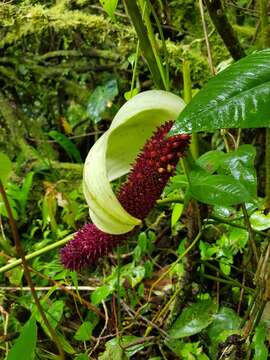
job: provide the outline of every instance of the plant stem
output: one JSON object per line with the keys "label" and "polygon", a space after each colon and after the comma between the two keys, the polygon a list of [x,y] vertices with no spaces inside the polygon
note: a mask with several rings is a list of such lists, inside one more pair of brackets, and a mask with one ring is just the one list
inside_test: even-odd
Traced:
{"label": "plant stem", "polygon": [[213,65],[212,56],[209,40],[207,31],[205,19],[204,12],[203,4],[202,0],[199,0],[199,4],[201,17],[202,21],[203,28],[205,39],[207,49],[208,57],[208,61],[210,69],[212,75],[215,75],[216,72]]}
{"label": "plant stem", "polygon": [[183,204],[184,202],[185,201],[178,196],[175,196],[173,197],[162,199],[157,200],[157,204],[160,205],[162,205],[174,203],[179,203]]}
{"label": "plant stem", "polygon": [[268,12],[268,1],[266,0],[259,0],[260,18],[261,36],[261,41],[263,48],[265,48],[270,46],[270,39],[268,35],[268,28],[269,24],[267,10]]}
{"label": "plant stem", "polygon": [[[169,85],[167,76],[166,72],[164,68],[158,52],[158,46],[153,29],[149,14],[151,10],[153,13],[153,8],[149,0],[140,0],[139,2],[141,5],[141,9],[143,12],[143,19],[145,23],[147,30],[148,37],[151,44],[156,61],[159,71],[160,75],[162,79],[165,90],[169,90]],[[155,20],[156,19],[158,18],[154,16]],[[162,30],[161,25],[160,28]]]}
{"label": "plant stem", "polygon": [[186,104],[187,104],[191,101],[192,97],[192,88],[190,72],[190,63],[188,60],[184,60],[183,63],[183,83],[184,87],[183,92],[183,98]]}
{"label": "plant stem", "polygon": [[[165,68],[165,76],[167,88],[168,91],[170,86],[169,80],[170,76],[169,75],[169,68],[168,53],[164,36],[162,27],[160,22],[159,17],[156,12],[155,9],[149,0],[148,0],[148,4],[150,5],[153,16],[156,22],[157,27],[159,31],[160,36],[162,43],[162,47],[164,56]],[[162,9],[162,3],[160,6],[161,6]],[[159,0],[161,1],[163,0]]]}
{"label": "plant stem", "polygon": [[256,264],[258,264],[259,259],[258,252],[255,241],[253,230],[251,226],[247,210],[245,205],[244,202],[241,206],[244,217],[245,224],[247,228],[249,236],[249,239],[253,253],[254,256],[256,261]]}
{"label": "plant stem", "polygon": [[140,46],[142,53],[146,60],[156,86],[159,89],[165,89],[165,88],[156,60],[154,52],[148,37],[147,30],[143,22],[141,14],[137,5],[136,1],[132,0],[123,0],[126,7],[128,14],[130,17],[136,31],[139,40]]}
{"label": "plant stem", "polygon": [[270,128],[266,128],[266,133],[265,152],[265,159],[266,175],[265,173],[266,178],[265,191],[266,204],[269,205],[270,205]]}
{"label": "plant stem", "polygon": [[[184,90],[183,97],[186,104],[187,104],[191,101],[192,97],[192,86],[190,72],[190,65],[189,61],[185,60],[183,62],[183,76]],[[198,139],[198,135],[195,133],[193,133],[192,136],[190,148],[194,161],[198,158],[199,154]]]}
{"label": "plant stem", "polygon": [[136,47],[135,63],[134,61],[134,63],[132,77],[131,83],[131,87],[130,91],[131,97],[133,97],[133,93],[135,82],[137,70],[137,67],[139,55],[139,40]]}
{"label": "plant stem", "polygon": [[249,293],[252,294],[254,293],[254,290],[251,289],[238,282],[239,281],[223,279],[218,277],[206,274],[202,274],[202,278],[203,277],[210,280],[217,281],[222,283],[229,284],[229,285],[237,287],[242,288]]}
{"label": "plant stem", "polygon": [[[241,224],[236,224],[231,221],[226,220],[218,217],[212,216],[211,215],[211,219],[213,219],[215,221],[226,224],[233,227],[246,230],[246,226],[240,225]],[[254,232],[262,236],[266,237],[270,237],[270,235],[265,232],[257,230],[252,229]]]}
{"label": "plant stem", "polygon": [[[59,247],[66,244],[67,242],[73,238],[74,234],[71,234],[69,235],[63,239],[58,241],[43,248],[27,255],[25,257],[26,261],[27,261],[34,258],[46,253]],[[0,273],[4,273],[22,264],[23,263],[22,258],[15,260],[12,262],[0,268]]]}
{"label": "plant stem", "polygon": [[24,250],[21,244],[18,231],[7,196],[1,180],[0,181],[0,192],[2,196],[7,212],[12,233],[15,244],[16,249],[18,256],[20,256],[24,270],[25,276],[28,284],[31,290],[31,293],[33,297],[34,301],[43,321],[47,328],[50,334],[52,339],[55,343],[59,352],[60,359],[64,360],[65,356],[64,351],[57,335],[54,329],[48,320],[40,302],[36,292],[35,288],[28,266],[27,261],[25,257]]}

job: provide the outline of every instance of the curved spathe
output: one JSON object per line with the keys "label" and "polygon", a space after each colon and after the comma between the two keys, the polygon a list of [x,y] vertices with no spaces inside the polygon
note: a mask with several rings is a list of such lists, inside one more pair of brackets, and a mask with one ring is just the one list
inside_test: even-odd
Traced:
{"label": "curved spathe", "polygon": [[141,224],[140,220],[130,215],[121,205],[113,191],[110,182],[129,172],[131,166],[146,141],[152,134],[157,127],[169,120],[175,120],[185,105],[184,101],[179,97],[171,93],[160,90],[151,90],[139,94],[124,104],[117,113],[114,118],[109,129],[102,135],[90,150],[85,162],[83,178],[83,184],[84,194],[89,207],[90,216],[94,224],[101,230],[110,234],[122,234],[131,231],[135,226]]}

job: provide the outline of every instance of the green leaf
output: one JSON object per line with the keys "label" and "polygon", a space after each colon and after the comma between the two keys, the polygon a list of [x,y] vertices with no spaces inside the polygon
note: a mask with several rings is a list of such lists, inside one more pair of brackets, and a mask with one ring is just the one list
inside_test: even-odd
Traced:
{"label": "green leaf", "polygon": [[100,2],[104,9],[108,14],[111,17],[115,16],[114,15],[114,13],[117,7],[118,1],[119,0],[100,0]]}
{"label": "green leaf", "polygon": [[124,93],[124,97],[127,101],[128,100],[135,96],[139,93],[139,89],[138,88],[134,88],[133,90],[128,91]]}
{"label": "green leaf", "polygon": [[255,148],[251,145],[245,144],[247,145],[241,145],[236,151],[225,154],[225,160],[223,165],[224,169],[231,173],[231,175],[243,185],[248,191],[253,198],[255,198],[257,194],[257,181],[256,172],[254,166],[254,162],[256,154]]}
{"label": "green leaf", "polygon": [[206,171],[212,174],[213,173],[218,169],[224,160],[224,159],[226,155],[222,151],[218,150],[213,150],[205,153],[197,159],[196,163],[202,168]]}
{"label": "green leaf", "polygon": [[266,214],[266,215],[261,211],[255,211],[250,217],[250,222],[253,229],[260,231],[266,230],[266,229],[270,228],[270,213]]}
{"label": "green leaf", "polygon": [[203,260],[207,260],[211,259],[213,255],[217,253],[218,249],[217,246],[214,245],[214,246],[211,245],[206,242],[200,241],[199,246],[201,258]]}
{"label": "green leaf", "polygon": [[[8,199],[12,212],[13,216],[15,220],[18,220],[19,217],[18,214],[16,207],[16,201],[10,196],[9,195],[7,191],[7,195]],[[8,215],[5,204],[4,203],[2,200],[2,196],[0,196],[0,214],[6,217],[8,217]],[[9,185],[10,183],[6,184]],[[7,189],[8,191],[8,188]]]}
{"label": "green leaf", "polygon": [[[128,336],[122,336],[120,340],[120,343],[121,347],[126,347],[125,354],[126,355],[129,357],[130,357],[136,354],[137,352],[142,350],[148,343],[149,342],[145,342],[141,344],[130,345],[137,340],[142,339],[144,339],[136,336],[130,335],[126,335]],[[110,340],[106,343],[106,348],[109,344],[109,346],[117,346],[118,343],[119,345],[119,340],[117,337]]]}
{"label": "green leaf", "polygon": [[196,334],[211,324],[214,319],[214,316],[217,311],[217,305],[212,300],[208,299],[209,300],[201,300],[191,305],[183,310],[183,311],[173,324],[171,328],[168,333],[173,338],[177,339]]}
{"label": "green leaf", "polygon": [[81,341],[86,341],[90,340],[92,335],[93,325],[91,322],[87,321],[84,321],[76,332],[74,336],[75,339]]}
{"label": "green leaf", "polygon": [[74,354],[75,352],[75,350],[70,343],[71,342],[67,340],[62,334],[57,331],[56,332],[57,336],[65,352],[69,354]]}
{"label": "green leaf", "polygon": [[190,342],[186,343],[180,340],[174,339],[170,339],[165,341],[165,345],[178,356],[176,357],[183,360],[209,360],[208,356],[207,355],[203,353],[203,349],[199,342],[192,343]]}
{"label": "green leaf", "polygon": [[20,335],[9,352],[7,358],[7,360],[30,360],[34,359],[34,354],[36,346],[37,338],[37,331],[36,322],[34,318],[30,318],[27,322],[23,327],[21,331]]}
{"label": "green leaf", "polygon": [[0,178],[3,184],[5,185],[7,180],[9,177],[11,173],[12,169],[12,163],[7,155],[1,152],[0,153]]}
{"label": "green leaf", "polygon": [[6,276],[7,276],[11,285],[16,286],[20,286],[22,285],[23,269],[21,268],[14,268],[7,272]]}
{"label": "green leaf", "polygon": [[32,171],[26,174],[28,175],[25,176],[23,184],[20,190],[20,199],[19,199],[22,215],[24,218],[26,215],[26,207],[29,193],[32,186],[33,181],[33,177],[35,173]]}
{"label": "green leaf", "polygon": [[217,354],[217,350],[218,344],[226,341],[227,337],[233,334],[237,333],[240,325],[241,319],[232,309],[226,307],[222,307],[219,311],[214,317],[214,320],[207,330],[207,333],[210,339],[211,343],[210,351],[212,355],[211,358],[215,359]]}
{"label": "green leaf", "polygon": [[178,203],[173,206],[173,209],[171,217],[171,227],[173,228],[176,224],[180,218],[183,211],[184,206],[185,205]]}
{"label": "green leaf", "polygon": [[213,175],[203,171],[198,170],[190,172],[190,178],[191,184],[189,190],[190,195],[197,200],[203,203],[214,205],[219,205],[228,206],[237,204],[245,202],[251,202],[254,200],[247,189],[238,181],[230,175]]}
{"label": "green leaf", "polygon": [[111,102],[118,94],[118,89],[117,80],[115,79],[111,79],[113,80],[108,81],[105,85],[96,87],[96,88],[93,93],[92,93],[88,102],[87,110],[88,114],[93,121],[94,123],[98,123],[102,118],[102,114],[105,110],[107,108],[111,106]]}
{"label": "green leaf", "polygon": [[111,294],[113,293],[114,289],[114,287],[110,285],[105,285],[98,287],[91,295],[91,301],[94,305],[98,305],[99,304],[104,300]]}
{"label": "green leaf", "polygon": [[255,353],[253,359],[254,360],[267,360],[268,358],[268,350],[265,343],[267,335],[266,327],[264,323],[261,322],[257,327],[255,331],[255,334],[252,340],[252,347],[255,351]]}
{"label": "green leaf", "polygon": [[72,282],[76,289],[77,294],[78,292],[78,279],[77,272],[75,271],[70,271],[70,274],[69,274],[71,278]]}
{"label": "green leaf", "polygon": [[[55,329],[58,323],[62,317],[63,313],[64,306],[64,302],[62,300],[58,300],[51,303],[53,304],[48,305],[48,303],[44,301],[41,302],[43,306],[46,311],[46,315],[48,320],[49,321],[51,326]],[[48,331],[46,326],[39,312],[36,311],[35,315],[36,319],[41,325],[46,333],[48,334]]]}
{"label": "green leaf", "polygon": [[[208,152],[201,156],[195,163],[205,170],[203,171],[195,169],[190,176],[193,177],[191,189],[192,196],[203,202],[211,204],[226,206],[236,204],[242,201],[255,201],[257,194],[257,181],[256,172],[254,167],[254,163],[256,152],[255,148],[251,145],[242,145],[235,151],[230,152],[226,154],[218,150]],[[206,187],[204,183],[203,184],[203,192],[200,183],[207,181]],[[216,171],[218,175],[212,174]],[[227,189],[227,185],[231,187],[230,189]],[[239,194],[235,197],[236,193]]]}
{"label": "green leaf", "polygon": [[131,268],[129,272],[128,272],[126,276],[130,283],[133,289],[138,283],[139,283],[142,281],[145,275],[145,268],[142,266],[137,266],[132,268]]}
{"label": "green leaf", "polygon": [[268,127],[270,124],[270,49],[267,49],[254,53],[242,59],[228,67],[207,83],[203,88],[190,102],[179,116],[170,134],[188,133],[203,131],[211,132],[221,128],[249,128]]}
{"label": "green leaf", "polygon": [[64,149],[71,159],[73,159],[80,163],[82,162],[81,156],[80,153],[76,147],[71,141],[70,139],[63,134],[55,130],[51,130],[48,134],[53,139]]}
{"label": "green leaf", "polygon": [[213,323],[209,326],[208,334],[211,340],[212,341],[218,338],[219,336],[223,341],[223,338],[221,334],[223,330],[236,330],[240,327],[241,318],[237,315],[233,309],[226,307],[222,307],[217,314],[214,315],[214,319]]}
{"label": "green leaf", "polygon": [[118,342],[112,344],[109,342],[106,343],[106,349],[104,353],[98,357],[98,360],[126,360],[127,358],[127,357],[124,352],[118,340]]}

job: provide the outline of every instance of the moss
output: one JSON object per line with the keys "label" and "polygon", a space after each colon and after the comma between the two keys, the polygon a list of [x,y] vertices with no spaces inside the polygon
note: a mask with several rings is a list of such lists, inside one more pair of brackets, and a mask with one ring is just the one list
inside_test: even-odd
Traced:
{"label": "moss", "polygon": [[[23,37],[31,35],[37,35],[48,29],[52,29],[56,32],[67,31],[69,30],[74,31],[78,28],[83,32],[89,33],[91,30],[91,39],[97,43],[102,43],[108,34],[110,27],[107,20],[102,16],[88,14],[77,10],[71,11],[67,9],[65,2],[61,2],[47,9],[44,5],[25,6],[21,7],[14,6],[13,8],[7,7],[6,11],[3,10],[4,6],[1,6],[3,15],[2,28],[6,33],[0,42],[0,47],[19,41]],[[6,16],[13,12],[13,22],[6,22]]]}
{"label": "moss", "polygon": [[190,65],[191,71],[191,77],[193,84],[197,87],[201,87],[206,80],[210,77],[210,73],[208,64],[207,59],[203,52],[203,47],[198,43],[192,43],[188,45],[184,45],[180,43],[176,43],[171,41],[166,42],[167,47],[169,63],[171,68],[178,72],[182,71],[182,62],[184,59],[190,61],[191,67]]}

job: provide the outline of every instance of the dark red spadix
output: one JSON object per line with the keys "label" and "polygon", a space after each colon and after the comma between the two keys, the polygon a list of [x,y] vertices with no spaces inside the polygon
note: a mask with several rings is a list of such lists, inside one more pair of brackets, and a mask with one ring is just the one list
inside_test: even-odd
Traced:
{"label": "dark red spadix", "polygon": [[[166,137],[173,123],[174,122],[170,121],[159,127],[145,145],[139,154],[126,181],[121,187],[118,195],[118,199],[124,209],[133,216],[142,220],[147,216],[161,195],[169,179],[174,172],[179,158],[183,156],[190,140],[190,136],[185,134],[177,135],[170,137]],[[131,234],[113,235],[107,234],[98,229],[94,224],[86,224],[82,229],[78,231],[74,237],[61,251],[61,261],[64,266],[72,270],[78,270],[82,268],[96,263],[99,258],[104,256]]]}

